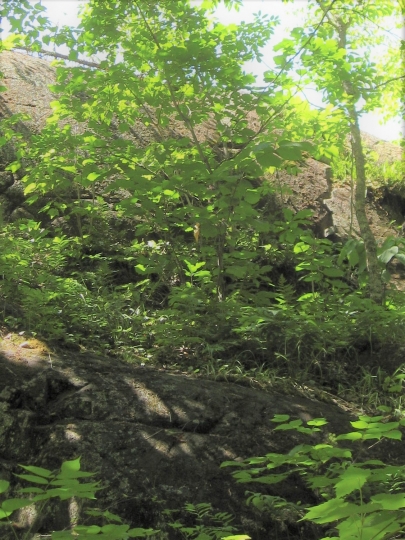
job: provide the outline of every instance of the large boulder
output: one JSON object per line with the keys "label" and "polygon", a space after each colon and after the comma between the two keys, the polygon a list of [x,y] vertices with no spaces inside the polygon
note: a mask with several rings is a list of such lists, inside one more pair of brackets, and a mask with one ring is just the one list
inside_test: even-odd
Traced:
{"label": "large boulder", "polygon": [[[206,380],[189,376],[183,373],[126,364],[112,357],[103,357],[91,353],[53,352],[39,341],[9,334],[0,340],[0,477],[13,482],[13,488],[18,487],[18,481],[12,474],[20,472],[17,464],[34,465],[57,470],[63,461],[81,457],[82,470],[96,472],[104,487],[98,494],[98,506],[120,515],[133,526],[161,528],[164,508],[180,509],[187,503],[211,502],[216,511],[229,512],[235,516],[238,530],[249,534],[256,540],[275,538],[284,529],[309,539],[318,537],[307,526],[295,524],[277,514],[257,514],[245,504],[247,489],[285,497],[291,502],[314,503],[316,499],[297,476],[277,486],[239,485],[231,478],[230,469],[220,469],[220,464],[227,460],[239,460],[272,452],[286,453],[297,444],[309,440],[294,432],[273,431],[272,417],[276,414],[287,414],[304,421],[325,416],[331,424],[310,442],[326,440],[329,431],[342,432],[350,428],[346,406],[318,401],[308,388],[306,398],[296,391],[289,396],[247,380],[244,386],[235,382]],[[43,534],[69,526],[69,510],[63,504],[59,509],[34,518],[33,530]],[[30,522],[23,509],[13,522],[23,530]],[[2,540],[13,538],[2,529]]]}

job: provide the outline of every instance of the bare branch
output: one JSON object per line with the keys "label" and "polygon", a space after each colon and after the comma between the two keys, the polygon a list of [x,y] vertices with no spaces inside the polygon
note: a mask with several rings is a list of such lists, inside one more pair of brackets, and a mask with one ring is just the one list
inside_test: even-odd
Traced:
{"label": "bare branch", "polygon": [[93,62],[85,60],[79,59],[73,60],[68,56],[63,54],[45,50],[46,49],[41,49],[37,51],[33,51],[30,47],[24,47],[20,46],[18,47],[14,47],[14,49],[19,50],[24,50],[28,52],[37,52],[44,55],[77,63],[85,66],[94,68],[101,69],[100,64]]}

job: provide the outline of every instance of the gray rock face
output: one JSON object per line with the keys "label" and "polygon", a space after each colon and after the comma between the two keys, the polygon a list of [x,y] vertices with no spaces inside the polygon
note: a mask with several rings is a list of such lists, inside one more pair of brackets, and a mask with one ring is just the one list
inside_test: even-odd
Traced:
{"label": "gray rock face", "polygon": [[1,171],[0,174],[0,194],[5,192],[9,187],[13,185],[14,181],[14,179],[12,173],[8,171]]}
{"label": "gray rock face", "polygon": [[[2,51],[0,55],[0,71],[2,75],[1,85],[7,87],[7,91],[0,93],[0,118],[7,119],[16,114],[29,115],[29,119],[21,117],[15,125],[15,129],[27,139],[33,134],[40,132],[51,112],[50,102],[55,98],[47,86],[55,82],[55,69],[46,61],[21,53],[10,51]],[[5,170],[8,165],[16,159],[13,144],[9,143],[0,149],[0,188],[1,198],[0,203],[3,216],[8,219],[14,213],[12,219],[26,215],[33,216],[29,212],[30,208],[25,208],[23,191],[23,187],[20,181],[22,171],[13,174]]]}
{"label": "gray rock face", "polygon": [[306,209],[312,210],[313,214],[311,220],[313,228],[318,237],[323,237],[328,236],[328,229],[333,226],[333,215],[323,201],[331,196],[332,184],[332,174],[329,166],[310,158],[301,167],[301,172],[296,175],[289,174],[284,171],[279,171],[268,180],[275,186],[275,197],[277,202],[277,206],[281,208],[287,207],[296,212]]}
{"label": "gray rock face", "polygon": [[[56,354],[39,349],[22,348],[7,337],[0,344],[0,477],[13,481],[12,473],[19,472],[17,464],[33,464],[53,470],[59,468],[62,461],[82,456],[82,469],[96,472],[106,488],[98,493],[98,505],[120,515],[134,526],[160,528],[163,508],[181,508],[186,503],[211,502],[216,510],[234,514],[239,531],[248,533],[256,539],[276,538],[284,524],[267,515],[257,515],[245,505],[245,490],[261,491],[260,486],[237,485],[231,477],[229,469],[219,469],[221,462],[274,452],[285,452],[305,439],[293,432],[273,432],[273,414],[290,414],[304,420],[324,416],[331,420],[332,429],[337,432],[349,428],[348,417],[339,407],[297,396],[289,396],[230,383],[191,378],[183,374],[132,366],[112,358],[83,353]],[[300,481],[295,478],[275,487],[267,486],[263,491],[298,501],[312,500],[313,496]],[[66,526],[67,512],[62,510],[42,517],[33,528],[41,533]],[[303,528],[305,538],[313,538],[311,531]]]}
{"label": "gray rock face", "polygon": [[[335,233],[339,238],[344,239],[350,236],[356,237],[360,237],[359,228],[353,203],[354,193],[349,185],[345,185],[341,187],[337,187],[332,190],[330,198],[324,200],[324,205],[329,212],[334,226]],[[399,226],[401,223],[401,217],[393,206],[383,206],[381,198],[376,200],[376,196],[372,190],[369,190],[367,196],[366,209],[370,224],[377,241],[381,241],[388,236],[397,236],[399,233]]]}
{"label": "gray rock face", "polygon": [[2,51],[0,55],[0,71],[3,75],[2,85],[7,87],[7,91],[0,93],[0,114],[2,118],[7,118],[16,113],[28,114],[31,120],[23,120],[18,125],[18,129],[27,134],[39,132],[45,124],[47,118],[51,113],[50,103],[55,97],[47,86],[55,83],[55,69],[46,61],[23,53],[11,51]]}

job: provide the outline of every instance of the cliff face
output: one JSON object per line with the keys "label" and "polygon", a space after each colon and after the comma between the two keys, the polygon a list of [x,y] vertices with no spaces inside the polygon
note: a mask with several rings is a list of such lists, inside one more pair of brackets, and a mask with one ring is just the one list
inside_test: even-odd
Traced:
{"label": "cliff face", "polygon": [[[309,158],[301,167],[301,172],[296,176],[280,171],[267,179],[275,185],[275,209],[288,207],[295,211],[310,208],[313,212],[313,228],[318,236],[345,239],[350,233],[355,235],[358,228],[352,205],[351,188],[349,184],[334,185],[330,167]],[[0,94],[0,113],[2,118],[7,118],[16,113],[28,114],[31,119],[20,119],[16,128],[28,138],[32,134],[40,132],[51,112],[50,102],[56,98],[47,86],[55,82],[55,70],[48,61],[30,56],[24,53],[5,51],[0,54],[0,70],[3,75],[2,83],[8,90]],[[375,190],[370,189],[368,195],[368,212],[377,240],[391,234],[397,235],[405,215],[405,200],[399,191]],[[4,170],[13,159],[13,148],[9,145],[0,152],[0,201],[5,215],[13,218],[26,214],[31,216],[32,209],[24,204],[23,189],[20,181],[22,171],[14,175]],[[181,123],[174,121],[172,125],[163,132],[158,133],[140,122],[135,124],[130,135],[136,146],[145,146],[151,141],[170,135],[181,136],[184,129]],[[401,159],[401,151],[399,147],[365,134],[364,141],[367,152],[374,152],[376,164],[388,163]],[[215,137],[215,123],[208,121],[197,128],[197,136],[199,140],[211,139]],[[251,113],[247,121],[252,129],[256,128],[257,120]]]}

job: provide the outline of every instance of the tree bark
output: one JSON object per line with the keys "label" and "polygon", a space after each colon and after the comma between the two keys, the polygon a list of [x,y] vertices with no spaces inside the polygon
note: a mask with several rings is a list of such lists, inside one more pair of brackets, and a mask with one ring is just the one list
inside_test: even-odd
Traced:
{"label": "tree bark", "polygon": [[[354,203],[356,216],[358,223],[361,236],[364,242],[369,280],[368,283],[368,290],[370,298],[381,305],[384,295],[384,287],[377,250],[377,242],[369,224],[366,209],[366,200],[367,188],[366,181],[365,160],[359,124],[359,116],[355,104],[356,89],[350,80],[342,80],[343,88],[348,97],[348,101],[346,105],[346,109],[349,119],[353,153],[356,172],[355,198]],[[347,29],[350,23],[345,23],[337,17],[334,21],[339,35],[339,47],[346,49],[347,33]]]}
{"label": "tree bark", "polygon": [[[356,107],[357,96],[358,92],[355,86],[350,79],[342,79],[342,86],[347,98],[344,107],[350,123],[350,129],[352,141],[352,146],[356,172],[356,182],[354,202],[355,210],[361,236],[364,242],[369,279],[368,284],[368,292],[371,299],[380,304],[382,303],[384,296],[384,286],[377,251],[377,243],[374,235],[370,227],[366,212],[366,193],[367,189],[366,182],[365,161],[359,125],[359,117]],[[340,49],[346,49],[347,43],[347,31],[352,21],[349,16],[346,22],[340,17],[331,13],[331,8],[334,2],[327,6],[323,0],[315,0],[329,22],[338,34],[338,44]]]}
{"label": "tree bark", "polygon": [[383,299],[384,287],[381,277],[381,270],[378,258],[377,249],[377,243],[373,233],[370,227],[366,212],[366,193],[367,189],[366,182],[365,163],[357,112],[354,105],[348,108],[350,119],[350,126],[352,141],[352,145],[356,171],[355,204],[355,210],[361,236],[364,242],[369,279],[368,285],[370,298],[376,302],[381,304]]}

